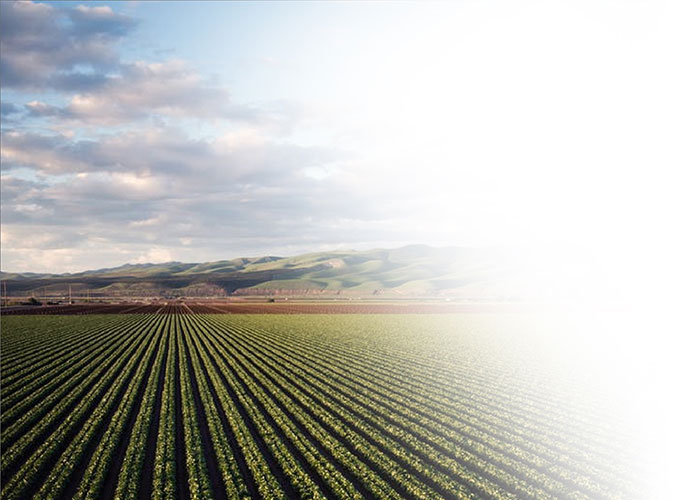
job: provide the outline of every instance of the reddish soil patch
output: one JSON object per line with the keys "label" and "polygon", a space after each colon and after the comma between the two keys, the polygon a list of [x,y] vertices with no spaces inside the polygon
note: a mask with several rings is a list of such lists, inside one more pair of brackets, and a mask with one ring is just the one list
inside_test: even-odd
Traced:
{"label": "reddish soil patch", "polygon": [[444,303],[419,303],[415,302],[395,303],[358,302],[346,303],[302,303],[292,302],[288,303],[198,303],[190,307],[194,313],[253,314],[403,314],[407,313],[414,314],[494,312],[512,312],[524,310],[528,307],[517,304],[466,304]]}
{"label": "reddish soil patch", "polygon": [[22,306],[2,308],[1,315],[44,315],[49,314],[62,315],[103,314],[280,314],[419,314],[521,312],[530,310],[531,305],[511,303],[448,303],[443,302],[431,303],[408,302],[398,303],[365,302],[357,301],[340,303],[332,302],[279,302],[275,303],[261,302],[219,302],[197,301],[171,301],[148,304],[84,304],[49,306]]}

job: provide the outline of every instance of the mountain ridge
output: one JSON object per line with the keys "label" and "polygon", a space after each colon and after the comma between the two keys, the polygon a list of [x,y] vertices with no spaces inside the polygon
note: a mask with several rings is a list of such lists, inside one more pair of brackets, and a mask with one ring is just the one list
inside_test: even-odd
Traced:
{"label": "mountain ridge", "polygon": [[86,292],[93,296],[213,296],[236,295],[322,295],[326,294],[389,295],[445,295],[462,292],[472,288],[489,285],[501,263],[493,250],[475,249],[459,247],[433,247],[425,245],[408,245],[391,249],[379,248],[368,250],[342,250],[310,253],[285,257],[271,255],[204,262],[177,262],[126,264],[115,267],[61,274],[39,273],[0,273],[0,277],[8,286],[10,295],[42,294],[46,296],[63,294],[69,291],[79,294]]}

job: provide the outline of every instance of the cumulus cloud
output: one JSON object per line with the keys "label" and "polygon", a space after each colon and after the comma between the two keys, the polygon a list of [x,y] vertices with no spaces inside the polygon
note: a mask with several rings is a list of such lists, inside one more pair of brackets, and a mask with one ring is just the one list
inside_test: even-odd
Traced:
{"label": "cumulus cloud", "polygon": [[57,134],[49,135],[30,131],[8,130],[2,133],[2,158],[3,170],[29,168],[46,175],[57,175],[81,173],[132,173],[139,176],[160,174],[182,178],[189,182],[203,182],[210,186],[212,182],[256,182],[260,184],[271,184],[293,172],[298,173],[310,167],[320,166],[343,159],[345,153],[336,149],[323,147],[303,147],[292,143],[277,141],[259,136],[251,136],[251,140],[234,140],[234,133],[215,139],[192,139],[178,129],[163,127],[156,127],[105,135],[90,139],[79,139]]}
{"label": "cumulus cloud", "polygon": [[183,61],[169,61],[160,63],[138,62],[121,66],[117,74],[109,78],[93,92],[75,94],[63,110],[69,118],[91,124],[112,124],[123,123],[156,115],[180,117],[186,116],[200,118],[227,117],[231,111],[228,92],[224,89],[207,85],[199,74],[189,69]]}
{"label": "cumulus cloud", "polygon": [[[91,174],[76,176],[55,184],[32,183],[6,176],[3,182],[3,229],[9,236],[4,239],[3,262],[6,269],[38,269],[51,259],[40,262],[48,254],[71,248],[70,256],[82,255],[85,263],[79,266],[77,260],[62,261],[53,269],[70,270],[104,266],[127,261],[158,261],[163,251],[164,260],[198,261],[245,254],[260,254],[265,247],[269,253],[313,250],[321,244],[338,244],[372,239],[383,230],[380,223],[355,223],[371,215],[351,207],[361,207],[361,200],[340,186],[291,175],[274,187],[248,185],[181,182],[160,174],[143,179],[133,174]],[[339,220],[338,204],[346,204],[359,220]],[[91,254],[86,256],[85,249],[91,249]],[[349,227],[353,236],[348,240]],[[120,250],[112,255],[111,248]]]}
{"label": "cumulus cloud", "polygon": [[[318,138],[332,136],[334,126],[312,127],[307,106],[284,98],[258,103],[234,103],[227,89],[181,60],[131,61],[122,59],[115,44],[129,35],[138,22],[106,7],[18,3],[2,3],[3,87],[17,91],[10,102],[3,103],[2,166],[3,266],[10,269],[38,269],[45,262],[63,262],[63,269],[103,266],[164,256],[194,261],[253,253],[289,253],[338,246],[372,246],[380,242],[403,242],[407,230],[411,240],[434,242],[468,226],[490,227],[480,223],[486,201],[472,200],[470,192],[486,191],[463,176],[461,164],[469,161],[462,152],[470,149],[472,158],[480,158],[489,147],[461,139],[453,155],[449,125],[431,126],[426,119],[413,120],[414,114],[401,116],[404,102],[388,93],[383,97],[391,121],[358,136],[332,141]],[[347,151],[377,141],[377,130],[383,133],[386,150],[358,159]],[[441,128],[444,139],[424,141],[424,136]],[[408,122],[403,135],[395,135],[395,125]],[[348,113],[344,108],[327,119],[331,122]],[[456,164],[456,176],[441,173]],[[396,83],[390,82],[379,89],[382,94]],[[486,217],[498,218],[499,209]]]}
{"label": "cumulus cloud", "polygon": [[158,247],[151,247],[148,251],[144,252],[138,257],[133,260],[132,263],[138,263],[161,262],[168,262],[173,260],[173,253],[170,249],[166,248]]}
{"label": "cumulus cloud", "polygon": [[105,75],[94,74],[84,75],[61,74],[57,78],[80,80],[70,85],[79,89],[77,93],[72,94],[67,104],[60,106],[38,101],[31,101],[25,105],[32,117],[54,118],[73,125],[108,126],[127,124],[138,121],[148,121],[155,118],[190,118],[229,121],[248,125],[279,134],[289,133],[294,123],[302,118],[302,107],[290,101],[278,101],[260,105],[232,103],[227,89],[209,83],[199,74],[181,60],[152,63],[142,61],[120,65],[117,73]]}
{"label": "cumulus cloud", "polygon": [[[153,119],[157,117],[174,118],[226,119],[244,122],[281,133],[290,133],[292,123],[302,114],[300,106],[290,101],[280,100],[263,105],[233,103],[226,88],[208,80],[181,60],[127,62],[122,60],[116,48],[116,43],[129,35],[137,25],[137,21],[106,6],[55,7],[47,4],[18,1],[0,3],[0,43],[3,56],[0,62],[3,88],[23,91],[56,91],[66,95],[66,104],[35,101],[27,103],[28,116],[90,127],[124,125],[133,121]],[[9,105],[3,107],[3,116],[21,111]]]}
{"label": "cumulus cloud", "polygon": [[80,37],[89,36],[101,37],[105,36],[112,37],[121,37],[127,34],[136,24],[133,19],[125,15],[114,13],[112,9],[108,6],[93,6],[79,5],[72,9],[67,10],[67,14],[73,24],[71,31],[78,34]]}
{"label": "cumulus cloud", "polygon": [[97,144],[93,141],[84,140],[76,142],[69,141],[67,137],[62,135],[44,135],[31,132],[24,132],[11,129],[2,132],[2,149],[0,150],[3,170],[25,167],[32,168],[46,174],[57,174],[69,172],[75,172],[92,168],[92,164],[85,162],[84,159],[89,151],[96,148]]}
{"label": "cumulus cloud", "polygon": [[207,79],[184,61],[176,59],[160,61],[126,61],[121,58],[116,43],[129,36],[138,23],[134,18],[116,12],[107,6],[55,6],[30,2],[1,2],[0,41],[3,56],[0,62],[3,89],[11,89],[26,93],[36,92],[51,95],[48,99],[36,99],[24,104],[24,109],[12,104],[3,107],[3,116],[14,116],[25,110],[27,117],[47,120],[57,129],[62,126],[86,128],[125,126],[133,122],[177,119],[224,120],[247,124],[281,135],[290,133],[304,111],[300,104],[283,99],[261,104],[232,102],[228,90],[218,82]]}
{"label": "cumulus cloud", "polygon": [[27,111],[29,116],[39,118],[43,118],[47,117],[52,118],[65,118],[69,116],[67,111],[57,106],[51,105],[41,101],[34,100],[25,104],[24,106]]}
{"label": "cumulus cloud", "polygon": [[94,81],[89,73],[114,69],[119,62],[119,57],[114,48],[114,44],[131,31],[137,24],[135,20],[125,15],[116,13],[109,7],[91,7],[81,6],[71,9],[56,8],[51,5],[20,1],[0,3],[0,45],[3,56],[0,62],[0,70],[3,76],[3,88],[42,89],[55,87],[65,89],[82,87],[82,81]]}
{"label": "cumulus cloud", "polygon": [[[273,140],[251,129],[232,132],[213,140],[192,140],[180,130],[167,128],[150,128],[86,139],[13,130],[3,132],[2,164],[4,169],[2,207],[4,227],[10,231],[31,228],[46,234],[87,233],[87,240],[105,241],[118,245],[138,245],[142,242],[167,247],[180,246],[189,251],[221,253],[222,248],[233,247],[231,253],[253,249],[254,242],[298,245],[316,231],[319,241],[329,236],[339,207],[347,205],[345,212],[359,215],[361,204],[343,184],[325,183],[305,173],[310,168],[324,168],[344,161],[345,153],[331,148],[307,147]],[[28,168],[38,180],[22,179]],[[35,248],[41,248],[42,242],[35,240]]]}
{"label": "cumulus cloud", "polygon": [[[348,154],[332,148],[306,147],[274,139],[251,127],[233,130],[214,139],[191,139],[178,128],[150,127],[87,138],[22,130],[5,130],[2,137],[3,197],[3,266],[7,269],[46,270],[47,262],[55,266],[51,270],[76,270],[132,261],[144,261],[162,255],[189,262],[245,254],[291,252],[313,250],[323,244],[347,244],[368,239],[391,230],[363,203],[362,194],[353,193],[352,184],[308,175],[310,169],[327,169],[342,173]],[[49,111],[37,101],[27,108],[33,111]],[[79,255],[88,263],[79,265]],[[43,236],[28,238],[29,233]]]}

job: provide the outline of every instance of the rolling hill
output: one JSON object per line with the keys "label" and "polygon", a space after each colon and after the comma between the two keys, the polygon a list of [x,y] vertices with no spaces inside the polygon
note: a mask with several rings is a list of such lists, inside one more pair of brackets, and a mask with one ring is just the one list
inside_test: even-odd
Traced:
{"label": "rolling hill", "polygon": [[394,249],[377,249],[365,251],[340,251],[313,253],[289,257],[266,256],[201,263],[168,262],[159,264],[126,264],[122,266],[70,274],[0,273],[0,277],[7,285],[9,296],[28,296],[49,297],[67,294],[70,288],[74,295],[82,296],[86,293],[92,297],[159,296],[291,295],[424,296],[438,295],[485,298],[501,293],[495,281],[504,270],[503,259],[492,250],[457,248],[436,248],[423,245],[412,245]]}

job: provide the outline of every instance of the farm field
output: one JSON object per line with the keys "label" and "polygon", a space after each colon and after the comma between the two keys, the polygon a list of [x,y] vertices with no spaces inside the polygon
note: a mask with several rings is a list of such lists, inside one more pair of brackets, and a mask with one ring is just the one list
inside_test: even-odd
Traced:
{"label": "farm field", "polygon": [[551,357],[538,356],[530,323],[523,314],[208,314],[208,309],[178,307],[147,314],[19,315],[2,318],[1,499],[133,499],[319,498],[612,499],[640,498],[636,462],[616,413],[601,399],[583,393],[584,385]]}
{"label": "farm field", "polygon": [[88,303],[39,306],[13,306],[3,308],[3,315],[71,315],[94,314],[222,314],[419,314],[504,311],[509,312],[518,312],[529,309],[527,305],[518,304],[430,302],[421,303],[412,301],[394,302],[386,301],[296,301],[271,303],[262,301],[225,302],[198,300],[170,300],[156,303]]}

